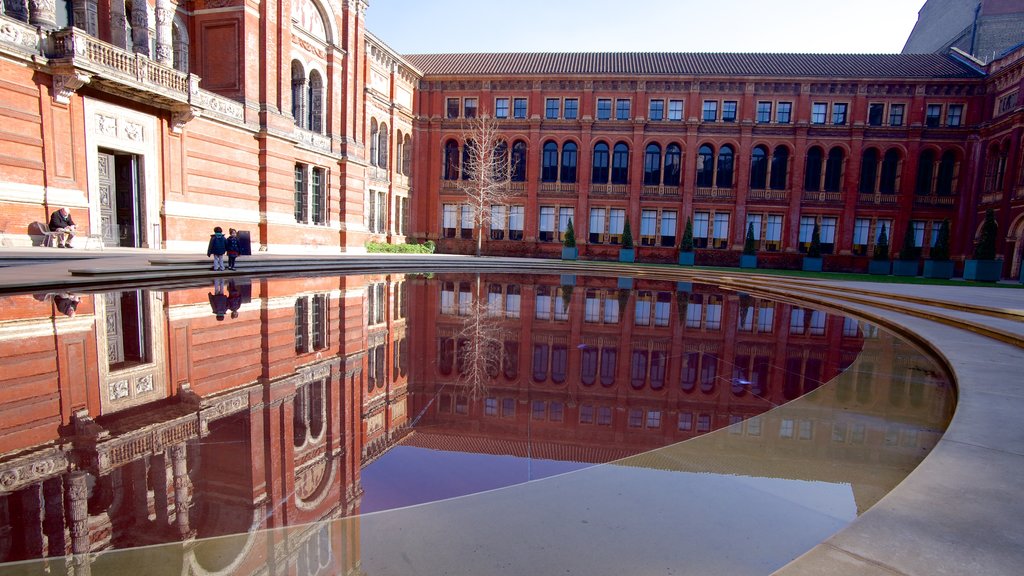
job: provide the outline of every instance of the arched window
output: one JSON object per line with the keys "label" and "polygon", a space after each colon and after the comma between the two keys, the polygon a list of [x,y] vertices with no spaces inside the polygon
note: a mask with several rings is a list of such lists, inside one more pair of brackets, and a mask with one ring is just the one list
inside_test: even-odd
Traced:
{"label": "arched window", "polygon": [[402,174],[406,176],[411,176],[411,169],[412,141],[410,135],[406,134],[404,138],[402,149]]}
{"label": "arched window", "polygon": [[696,183],[696,187],[710,187],[713,185],[714,153],[713,148],[709,145],[701,145],[698,151]]}
{"label": "arched window", "polygon": [[313,70],[310,74],[308,86],[308,119],[307,126],[309,130],[319,133],[323,133],[323,83],[319,71]]}
{"label": "arched window", "polygon": [[951,150],[947,150],[942,155],[939,165],[936,190],[937,195],[944,196],[956,194],[959,163],[957,160],[956,153]]}
{"label": "arched window", "polygon": [[804,189],[807,191],[820,191],[823,156],[823,150],[816,146],[808,149],[805,167],[805,178]]}
{"label": "arched window", "polygon": [[789,149],[783,146],[777,146],[773,153],[770,169],[770,185],[772,190],[784,190],[788,188],[788,163]]}
{"label": "arched window", "polygon": [[448,140],[445,145],[444,160],[444,180],[456,180],[459,178],[460,154],[458,143],[454,140]]}
{"label": "arched window", "polygon": [[827,192],[840,192],[842,184],[842,171],[844,159],[844,153],[841,147],[834,147],[829,151],[826,163],[825,173],[824,190]]}
{"label": "arched window", "polygon": [[875,184],[877,179],[878,165],[878,150],[871,148],[864,151],[862,155],[860,180],[859,185],[859,193],[872,194],[875,192]]}
{"label": "arched window", "polygon": [[373,166],[377,166],[378,158],[378,133],[379,131],[376,119],[371,119],[370,134],[369,142],[370,146],[369,159],[369,163]]}
{"label": "arched window", "polygon": [[899,181],[899,169],[901,162],[900,153],[896,148],[890,148],[884,155],[881,167],[881,175],[879,185],[879,192],[883,194],[894,194],[898,193]]}
{"label": "arched window", "polygon": [[475,177],[473,163],[474,159],[473,148],[475,144],[473,140],[467,140],[462,149],[462,164],[461,178],[464,180],[470,180]]}
{"label": "arched window", "polygon": [[664,182],[665,186],[677,186],[680,184],[681,170],[681,149],[679,145],[675,144],[670,144],[666,149],[664,168]]}
{"label": "arched window", "polygon": [[385,170],[389,168],[389,135],[388,126],[381,122],[378,137],[378,161],[377,165]]}
{"label": "arched window", "polygon": [[750,176],[750,188],[756,190],[762,190],[766,188],[767,184],[768,167],[767,148],[763,146],[756,146],[753,150],[751,155]]}
{"label": "arched window", "polygon": [[606,143],[600,142],[595,145],[593,152],[592,173],[592,183],[604,184],[608,182],[609,176],[609,148]]}
{"label": "arched window", "polygon": [[494,174],[495,181],[502,181],[509,178],[509,165],[508,146],[506,142],[502,140],[496,143],[493,154]]}
{"label": "arched window", "polygon": [[923,150],[919,157],[915,186],[915,194],[920,195],[928,195],[932,193],[933,187],[933,177],[935,165],[935,152],[932,150]]}
{"label": "arched window", "polygon": [[396,137],[395,170],[397,174],[402,174],[404,169],[404,163],[405,159],[404,150],[405,142],[401,131],[398,131]]}
{"label": "arched window", "polygon": [[[172,52],[173,66],[176,70],[187,73],[189,72],[189,38],[187,28],[178,15],[175,15],[172,25]],[[69,6],[73,2],[68,2]]]}
{"label": "arched window", "polygon": [[659,145],[652,143],[646,147],[644,158],[644,177],[643,184],[646,186],[655,186],[660,185],[661,169],[661,149]]}
{"label": "arched window", "polygon": [[511,163],[511,180],[515,182],[525,182],[526,178],[526,166],[527,150],[525,142],[520,140],[515,142],[512,148]]}
{"label": "arched window", "polygon": [[557,181],[558,171],[558,145],[553,141],[546,141],[543,146],[541,180],[541,182],[553,182]]}
{"label": "arched window", "polygon": [[727,144],[721,147],[718,156],[716,186],[719,188],[733,188],[734,156],[733,148]]}
{"label": "arched window", "polygon": [[568,142],[563,145],[562,152],[562,159],[561,166],[560,181],[564,183],[575,183],[577,180],[577,145],[573,142]]}
{"label": "arched window", "polygon": [[626,143],[620,142],[614,145],[613,154],[611,180],[612,184],[628,184],[629,159],[629,149]]}
{"label": "arched window", "polygon": [[307,120],[306,109],[306,79],[305,72],[300,62],[293,60],[291,65],[292,85],[292,89],[291,93],[292,99],[292,114],[295,125],[304,128]]}

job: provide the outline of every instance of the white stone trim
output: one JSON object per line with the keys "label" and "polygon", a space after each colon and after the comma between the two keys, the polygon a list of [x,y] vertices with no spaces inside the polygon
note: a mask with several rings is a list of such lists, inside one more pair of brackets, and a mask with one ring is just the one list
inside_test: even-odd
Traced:
{"label": "white stone trim", "polygon": [[261,220],[261,215],[259,210],[210,206],[210,205],[168,200],[164,205],[164,216],[169,217],[191,218],[212,221],[220,219],[225,221],[251,223],[257,226]]}
{"label": "white stone trim", "polygon": [[41,205],[48,204],[54,208],[61,206],[72,208],[89,208],[86,192],[80,190],[12,182],[0,181],[0,202],[6,202]]}

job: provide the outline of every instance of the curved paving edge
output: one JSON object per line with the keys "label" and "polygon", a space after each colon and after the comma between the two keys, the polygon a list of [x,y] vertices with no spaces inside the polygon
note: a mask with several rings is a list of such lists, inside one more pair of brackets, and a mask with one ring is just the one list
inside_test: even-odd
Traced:
{"label": "curved paving edge", "polygon": [[[802,281],[778,286],[793,296],[827,304],[884,321],[923,342],[947,363],[958,388],[957,408],[948,430],[930,454],[903,482],[846,528],[776,572],[785,575],[1017,575],[1024,565],[1024,499],[1019,498],[1019,479],[1024,478],[1024,348],[980,334],[970,326],[985,321],[986,315],[977,311],[979,305],[998,313],[1024,309],[1024,291],[974,287],[913,287],[918,300],[937,302],[931,312],[899,303],[900,285]],[[441,256],[361,255],[307,259],[324,272],[368,270],[376,272],[398,272],[420,268],[473,270],[542,269],[556,274],[593,273],[667,277],[689,282],[699,277],[726,285],[743,274],[674,268],[526,259]],[[99,258],[82,267],[82,262],[33,266],[30,273],[24,268],[0,270],[0,292],[58,285],[84,288],[110,282],[152,281],[160,276],[199,279],[213,276],[204,259],[160,253],[160,263],[149,261],[158,253]],[[261,257],[248,259],[237,275],[295,272],[296,258]],[[94,268],[106,269],[101,280],[87,276],[72,277],[68,268]],[[999,329],[1024,338],[1024,323],[1011,320]],[[976,313],[950,318],[949,306],[959,302]],[[872,302],[863,298],[865,292],[893,300]]]}

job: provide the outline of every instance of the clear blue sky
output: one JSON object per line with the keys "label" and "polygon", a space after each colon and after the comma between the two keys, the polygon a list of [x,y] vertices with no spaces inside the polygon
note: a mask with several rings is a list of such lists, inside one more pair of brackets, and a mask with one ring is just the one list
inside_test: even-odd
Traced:
{"label": "clear blue sky", "polygon": [[635,52],[639,51],[722,52],[877,53],[899,53],[911,31],[925,0],[473,0],[369,0],[367,28],[399,53],[470,52]]}

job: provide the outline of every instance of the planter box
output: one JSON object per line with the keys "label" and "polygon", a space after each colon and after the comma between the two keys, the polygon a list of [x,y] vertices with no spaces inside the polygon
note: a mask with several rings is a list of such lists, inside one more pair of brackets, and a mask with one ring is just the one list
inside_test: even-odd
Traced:
{"label": "planter box", "polygon": [[878,275],[888,275],[891,270],[891,262],[887,260],[881,261],[871,260],[869,263],[869,274]]}
{"label": "planter box", "polygon": [[964,275],[965,280],[984,282],[994,282],[998,281],[1001,275],[1003,260],[977,260],[969,259],[965,260]]}
{"label": "planter box", "polygon": [[565,286],[576,286],[576,275],[560,275],[560,285]]}
{"label": "planter box", "polygon": [[621,248],[619,254],[619,262],[628,262],[630,263],[635,262],[635,249],[629,249]]}
{"label": "planter box", "polygon": [[676,282],[676,292],[686,292],[688,293],[693,291],[692,283],[688,282]]}
{"label": "planter box", "polygon": [[818,272],[822,272],[823,262],[823,258],[819,257],[804,257],[802,265],[802,270],[807,271]]}
{"label": "planter box", "polygon": [[740,262],[740,268],[757,268],[757,255],[741,255]]}
{"label": "planter box", "polygon": [[925,278],[940,279],[952,279],[954,271],[954,261],[944,261],[926,260],[924,264],[923,275]]}
{"label": "planter box", "polygon": [[892,263],[892,274],[897,276],[912,277],[916,277],[918,274],[918,260],[897,260]]}
{"label": "planter box", "polygon": [[695,256],[694,252],[680,252],[678,259],[678,264],[684,266],[693,266],[694,264]]}
{"label": "planter box", "polygon": [[577,260],[578,256],[578,248],[574,247],[570,248],[566,247],[563,247],[562,250],[561,260]]}
{"label": "planter box", "polygon": [[[621,289],[628,290],[632,289],[634,284],[633,278],[629,277],[619,277],[617,280],[617,288]],[[621,315],[621,309],[620,312]]]}

